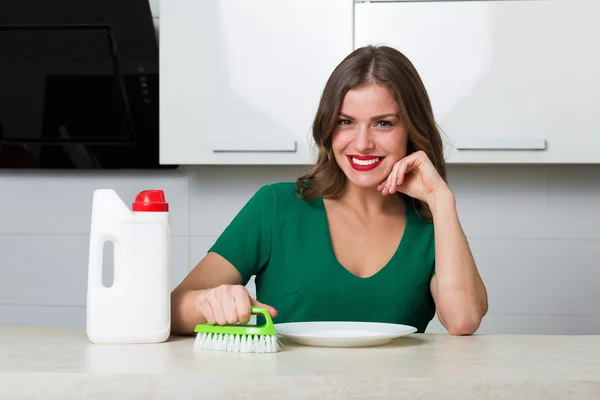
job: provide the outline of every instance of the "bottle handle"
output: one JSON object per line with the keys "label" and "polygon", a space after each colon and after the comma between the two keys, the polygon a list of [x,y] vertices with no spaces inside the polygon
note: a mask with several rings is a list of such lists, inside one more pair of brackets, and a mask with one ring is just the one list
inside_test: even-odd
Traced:
{"label": "bottle handle", "polygon": [[108,288],[103,285],[102,278],[104,259],[104,244],[109,241],[113,242],[114,248],[113,258],[116,259],[118,242],[117,238],[107,231],[105,232],[101,232],[95,236],[92,236],[90,240],[88,278],[88,287],[98,290],[109,290],[115,287],[118,281],[117,276],[117,269],[115,264],[114,270],[112,287]]}

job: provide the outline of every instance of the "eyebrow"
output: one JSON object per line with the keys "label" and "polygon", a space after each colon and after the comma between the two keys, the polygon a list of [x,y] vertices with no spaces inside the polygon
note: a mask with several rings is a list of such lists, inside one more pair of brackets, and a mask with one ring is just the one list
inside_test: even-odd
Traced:
{"label": "eyebrow", "polygon": [[[384,114],[372,117],[371,120],[378,120],[389,117],[398,117],[398,115],[394,113],[386,113],[388,114]],[[340,116],[351,120],[354,120],[355,118],[346,114],[342,113],[339,113]]]}

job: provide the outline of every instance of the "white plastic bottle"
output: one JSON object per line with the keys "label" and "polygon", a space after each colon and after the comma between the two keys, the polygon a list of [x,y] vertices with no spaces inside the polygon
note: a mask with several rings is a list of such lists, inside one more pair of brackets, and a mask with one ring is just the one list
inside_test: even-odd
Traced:
{"label": "white plastic bottle", "polygon": [[[110,189],[99,189],[94,192],[91,225],[88,273],[87,302],[87,336],[92,343],[154,343],[166,341],[170,333],[170,234],[169,209],[162,190],[149,190],[138,193],[131,210],[123,202],[116,192]],[[114,246],[114,269],[113,284],[109,287],[105,287],[102,281],[103,257],[103,246],[108,241],[112,241]]]}

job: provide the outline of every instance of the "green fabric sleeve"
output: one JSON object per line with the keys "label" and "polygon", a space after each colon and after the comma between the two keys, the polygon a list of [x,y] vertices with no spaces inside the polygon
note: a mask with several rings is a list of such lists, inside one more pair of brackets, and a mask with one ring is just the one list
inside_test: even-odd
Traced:
{"label": "green fabric sleeve", "polygon": [[226,259],[238,270],[242,277],[244,286],[252,275],[256,275],[262,267],[266,265],[271,255],[273,218],[274,218],[274,200],[271,185],[265,185],[258,190],[243,207],[221,234],[209,251],[217,253]]}

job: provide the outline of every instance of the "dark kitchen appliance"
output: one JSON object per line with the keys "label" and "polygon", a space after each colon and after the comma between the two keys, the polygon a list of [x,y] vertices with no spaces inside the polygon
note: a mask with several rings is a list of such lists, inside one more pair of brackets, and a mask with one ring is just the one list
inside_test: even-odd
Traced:
{"label": "dark kitchen appliance", "polygon": [[151,12],[148,0],[1,0],[0,5],[0,168],[61,169],[163,169],[177,166],[159,164],[159,87],[158,46]]}

